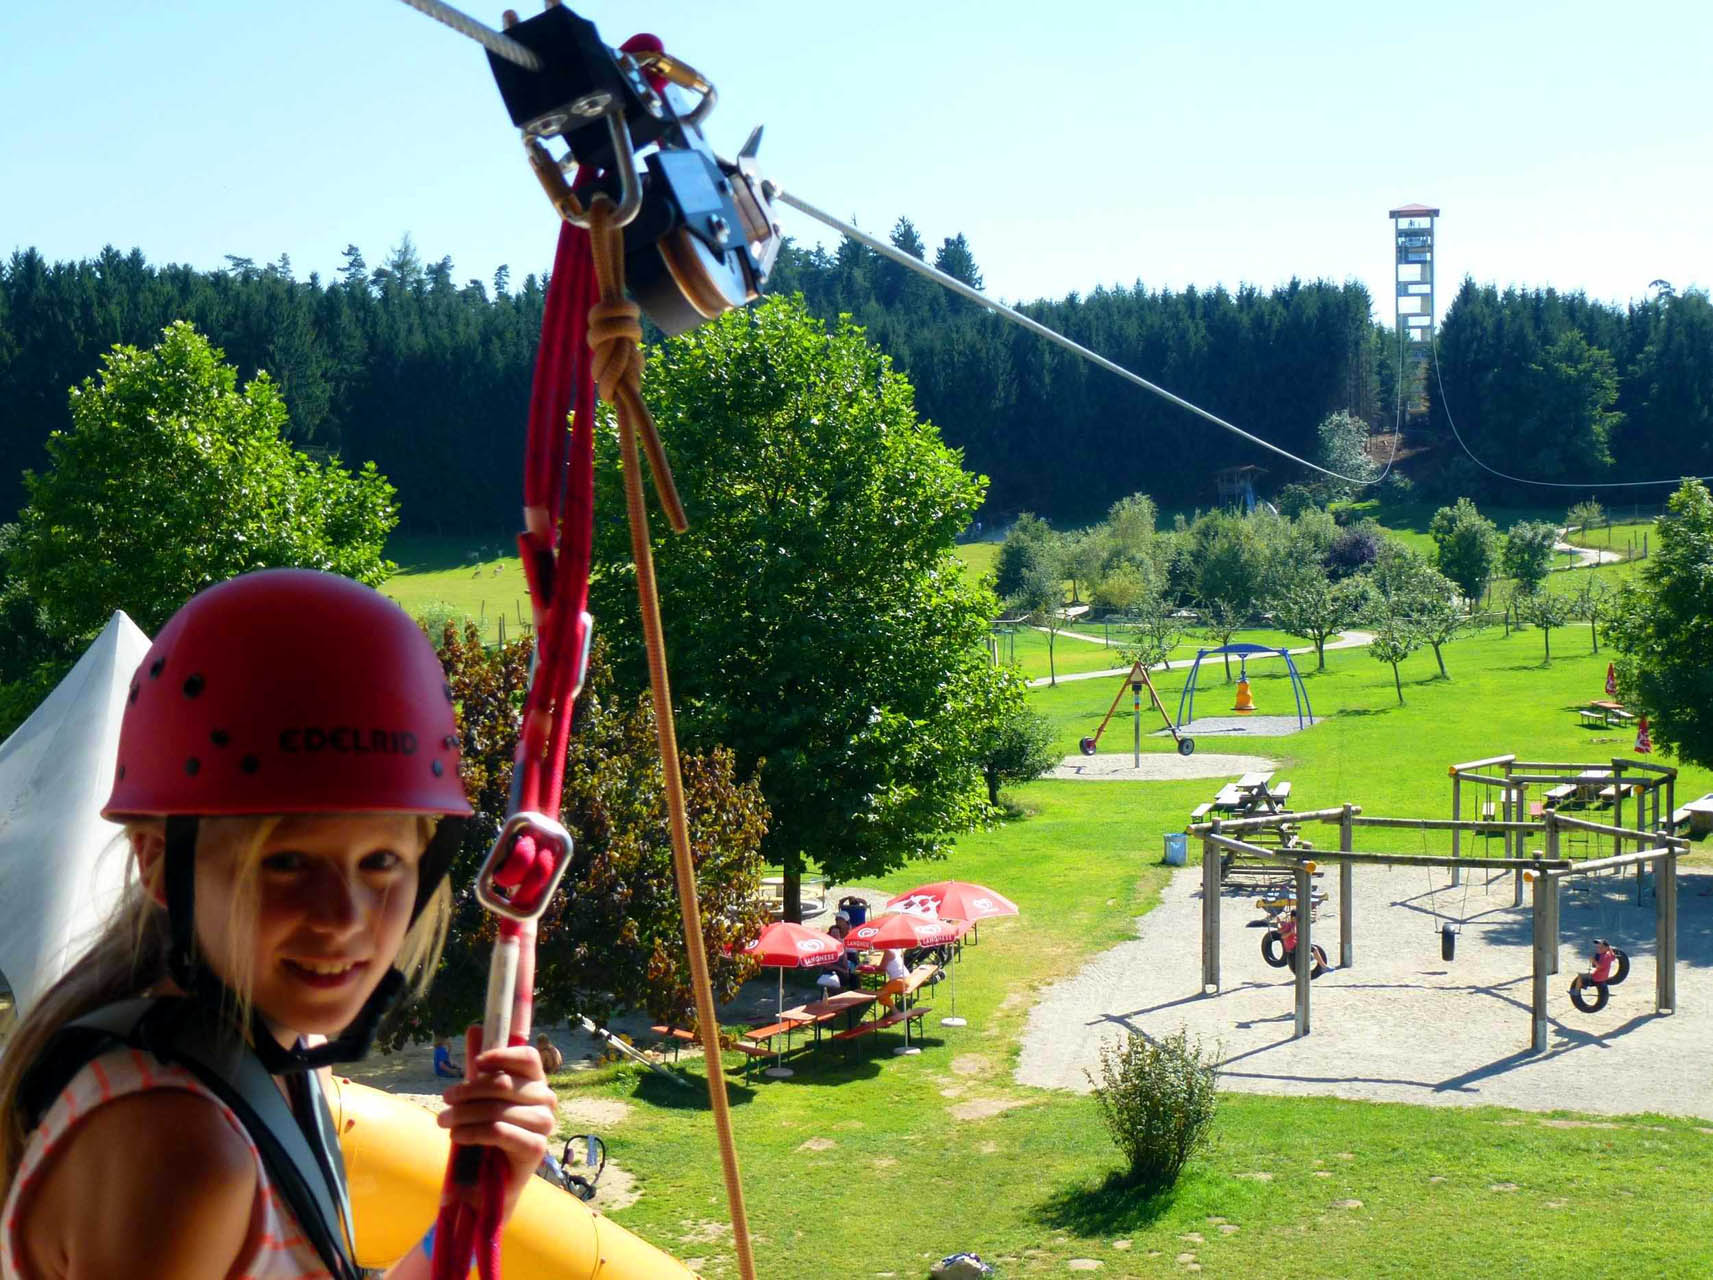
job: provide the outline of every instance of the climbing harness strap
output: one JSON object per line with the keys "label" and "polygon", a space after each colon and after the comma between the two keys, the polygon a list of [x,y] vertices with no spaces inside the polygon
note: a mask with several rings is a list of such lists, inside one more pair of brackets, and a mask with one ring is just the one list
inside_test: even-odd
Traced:
{"label": "climbing harness strap", "polygon": [[330,1110],[313,1073],[304,1071],[287,1077],[294,1104],[281,1095],[275,1078],[231,1024],[194,1000],[176,997],[139,997],[108,1005],[72,1022],[58,1032],[25,1077],[20,1099],[34,1124],[83,1067],[108,1049],[126,1045],[188,1070],[236,1115],[260,1154],[268,1176],[331,1275],[338,1280],[360,1280],[353,1258],[351,1216],[344,1167]]}

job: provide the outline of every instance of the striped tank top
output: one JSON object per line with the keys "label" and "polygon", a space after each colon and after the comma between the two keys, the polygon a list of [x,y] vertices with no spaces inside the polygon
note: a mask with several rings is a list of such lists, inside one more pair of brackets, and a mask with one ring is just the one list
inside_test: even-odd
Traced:
{"label": "striped tank top", "polygon": [[23,1250],[18,1205],[40,1174],[49,1155],[65,1142],[72,1129],[105,1102],[150,1089],[178,1089],[206,1097],[244,1140],[256,1162],[261,1229],[245,1256],[239,1258],[230,1274],[243,1280],[332,1280],[313,1245],[300,1228],[289,1205],[276,1192],[266,1174],[258,1149],[234,1113],[186,1069],[164,1063],[150,1054],[131,1048],[115,1048],[91,1060],[69,1083],[28,1138],[19,1169],[0,1215],[0,1280],[22,1280]]}

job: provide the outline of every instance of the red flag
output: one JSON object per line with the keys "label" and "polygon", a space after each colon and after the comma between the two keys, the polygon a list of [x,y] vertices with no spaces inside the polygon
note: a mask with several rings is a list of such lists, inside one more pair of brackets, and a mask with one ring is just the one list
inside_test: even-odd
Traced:
{"label": "red flag", "polygon": [[1646,754],[1651,753],[1651,741],[1647,719],[1645,715],[1640,718],[1634,748],[1637,754]]}
{"label": "red flag", "polygon": [[1605,686],[1605,691],[1608,697],[1617,697],[1618,689],[1614,663],[1609,663],[1606,675]]}

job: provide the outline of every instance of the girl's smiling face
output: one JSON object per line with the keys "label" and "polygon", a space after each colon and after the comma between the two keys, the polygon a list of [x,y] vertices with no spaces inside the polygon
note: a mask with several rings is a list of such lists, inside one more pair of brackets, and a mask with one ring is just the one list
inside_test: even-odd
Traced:
{"label": "girl's smiling face", "polygon": [[419,820],[409,815],[355,814],[317,817],[287,816],[264,828],[259,848],[253,851],[255,824],[232,823],[234,838],[223,838],[221,819],[207,820],[197,856],[196,889],[198,943],[208,960],[234,990],[245,991],[287,1047],[303,1034],[337,1035],[353,1021],[392,964],[411,922],[423,845]]}

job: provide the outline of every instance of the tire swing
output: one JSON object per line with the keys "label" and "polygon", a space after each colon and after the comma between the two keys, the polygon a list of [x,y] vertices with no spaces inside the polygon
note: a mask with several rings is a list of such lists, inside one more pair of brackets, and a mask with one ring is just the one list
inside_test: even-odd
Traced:
{"label": "tire swing", "polygon": [[1589,987],[1584,985],[1571,986],[1569,993],[1572,1003],[1582,1013],[1598,1013],[1606,1007],[1610,997],[1609,982],[1593,984],[1594,995],[1590,998],[1588,994]]}
{"label": "tire swing", "polygon": [[1261,952],[1263,960],[1272,968],[1284,968],[1289,962],[1289,954],[1285,951],[1280,931],[1276,928],[1270,928],[1263,933],[1261,940]]}

